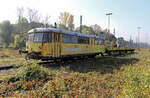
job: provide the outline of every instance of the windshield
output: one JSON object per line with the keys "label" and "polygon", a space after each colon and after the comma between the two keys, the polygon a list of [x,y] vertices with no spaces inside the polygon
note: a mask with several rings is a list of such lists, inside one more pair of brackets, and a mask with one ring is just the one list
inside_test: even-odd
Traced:
{"label": "windshield", "polygon": [[31,33],[33,34],[29,34],[28,37],[28,42],[51,42],[51,38],[50,33]]}
{"label": "windshield", "polygon": [[43,34],[44,33],[35,33],[34,38],[34,42],[42,42]]}
{"label": "windshield", "polygon": [[33,34],[29,34],[28,37],[28,42],[33,42],[34,34],[32,33]]}

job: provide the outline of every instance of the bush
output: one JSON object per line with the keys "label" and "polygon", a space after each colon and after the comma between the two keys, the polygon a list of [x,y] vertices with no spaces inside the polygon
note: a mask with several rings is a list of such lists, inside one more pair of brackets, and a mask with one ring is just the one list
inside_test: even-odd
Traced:
{"label": "bush", "polygon": [[41,66],[36,63],[38,62],[35,62],[31,64],[26,64],[28,63],[24,64],[21,68],[20,66],[18,73],[16,75],[16,79],[18,76],[20,80],[26,81],[30,81],[34,80],[37,81],[43,79],[45,79],[47,77],[48,73],[45,68],[44,68]]}

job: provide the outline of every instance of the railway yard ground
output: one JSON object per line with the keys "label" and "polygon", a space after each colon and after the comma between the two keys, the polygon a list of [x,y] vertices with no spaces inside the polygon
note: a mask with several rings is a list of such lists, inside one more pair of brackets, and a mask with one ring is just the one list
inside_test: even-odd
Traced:
{"label": "railway yard ground", "polygon": [[103,56],[105,57],[98,56],[95,58],[89,58],[77,60],[69,60],[61,62],[51,62],[41,63],[41,61],[30,60],[26,61],[23,54],[19,55],[18,51],[13,49],[0,49],[0,96],[5,97],[13,96],[20,97],[18,96],[25,97],[53,97],[60,98],[58,97],[67,98],[96,98],[117,96],[120,97],[148,97],[150,94],[150,50],[146,49],[136,50],[134,54],[123,55],[119,56]]}

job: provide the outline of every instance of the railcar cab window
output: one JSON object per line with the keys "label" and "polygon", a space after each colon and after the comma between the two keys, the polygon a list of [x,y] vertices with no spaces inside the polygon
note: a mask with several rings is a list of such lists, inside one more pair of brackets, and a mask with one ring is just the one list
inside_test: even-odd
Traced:
{"label": "railcar cab window", "polygon": [[102,39],[95,39],[95,45],[101,45],[103,41]]}
{"label": "railcar cab window", "polygon": [[51,33],[43,33],[43,42],[51,42]]}
{"label": "railcar cab window", "polygon": [[62,37],[62,42],[65,43],[77,43],[77,36],[65,34],[63,34]]}
{"label": "railcar cab window", "polygon": [[78,37],[78,43],[81,44],[89,44],[89,38],[85,37]]}
{"label": "railcar cab window", "polygon": [[34,33],[32,33],[28,35],[28,42],[33,42],[34,37]]}
{"label": "railcar cab window", "polygon": [[34,38],[34,42],[42,42],[43,34],[44,33],[35,33]]}

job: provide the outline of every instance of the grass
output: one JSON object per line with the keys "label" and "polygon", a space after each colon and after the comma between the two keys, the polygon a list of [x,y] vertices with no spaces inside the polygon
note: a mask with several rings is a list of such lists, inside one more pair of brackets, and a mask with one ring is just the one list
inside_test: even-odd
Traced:
{"label": "grass", "polygon": [[[150,50],[143,49],[140,51],[136,51],[136,53],[131,55],[113,57],[102,57],[98,56],[94,59],[77,60],[73,61],[68,61],[64,63],[52,63],[44,65],[39,65],[34,61],[29,61],[33,63],[30,64],[23,60],[23,56],[17,54],[16,50],[9,50],[8,48],[7,53],[4,49],[0,51],[0,59],[1,57],[0,65],[19,64],[24,64],[20,67],[5,71],[4,72],[0,70],[0,80],[3,82],[0,82],[0,96],[6,97],[13,96],[18,96],[23,97],[21,96],[30,97],[52,97],[57,98],[61,97],[68,98],[73,97],[71,98],[78,97],[89,98],[112,97],[148,97],[150,94]],[[3,62],[4,58],[11,61]],[[5,74],[5,78],[4,75],[2,75]]]}
{"label": "grass", "polygon": [[24,55],[19,55],[19,54],[18,50],[8,49],[0,49],[0,65],[12,64],[16,65],[14,64],[22,64],[24,60]]}
{"label": "grass", "polygon": [[[15,66],[13,67],[23,64],[25,60],[24,59],[24,55],[19,55],[18,50],[8,49],[0,49],[0,67],[11,66]],[[0,70],[0,80],[2,80],[6,77],[12,76],[16,73],[16,69],[14,68],[10,70]]]}

